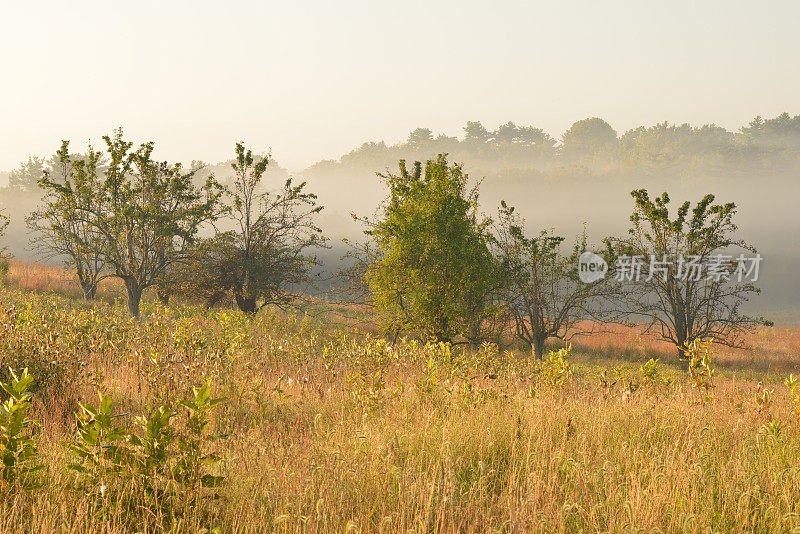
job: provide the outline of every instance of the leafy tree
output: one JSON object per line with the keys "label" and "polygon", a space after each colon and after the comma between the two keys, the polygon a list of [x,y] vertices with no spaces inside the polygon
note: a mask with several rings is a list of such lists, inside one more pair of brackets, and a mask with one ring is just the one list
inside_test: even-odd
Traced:
{"label": "leafy tree", "polygon": [[56,153],[58,165],[54,170],[46,170],[40,185],[45,189],[44,205],[26,218],[28,228],[34,233],[33,244],[39,253],[48,258],[63,258],[67,266],[75,269],[85,300],[94,298],[100,281],[111,275],[106,266],[103,250],[102,236],[85,214],[102,207],[95,204],[103,200],[97,194],[101,186],[99,163],[103,154],[90,148],[85,156],[76,159],[69,152],[69,141],[62,141],[62,146]]}
{"label": "leafy tree", "polygon": [[[622,263],[617,265],[617,275],[620,280],[629,281],[627,294],[628,310],[634,317],[649,322],[648,331],[655,330],[662,339],[675,345],[680,357],[686,347],[694,341],[712,338],[718,343],[731,346],[740,346],[739,334],[755,326],[772,324],[762,318],[748,316],[741,311],[741,305],[760,290],[745,276],[754,266],[746,262],[745,252],[756,254],[755,248],[735,236],[738,227],[732,222],[737,209],[734,203],[714,204],[715,196],[708,194],[692,208],[690,202],[683,202],[672,219],[669,212],[670,197],[666,192],[652,200],[645,189],[631,192],[635,202],[628,239],[608,240],[609,247],[616,250]],[[732,255],[737,249],[739,258]]]}
{"label": "leafy tree", "polygon": [[562,148],[565,155],[579,157],[584,155],[596,153],[601,150],[612,146],[617,143],[617,133],[607,122],[602,119],[594,117],[575,122],[563,135],[562,142]]}
{"label": "leafy tree", "polygon": [[740,130],[746,141],[755,143],[764,144],[768,146],[783,146],[798,147],[800,144],[800,115],[792,116],[785,112],[771,119],[764,119],[758,116],[745,127]]}
{"label": "leafy tree", "polygon": [[8,188],[13,191],[27,193],[36,191],[39,181],[44,177],[47,166],[46,160],[37,156],[29,157],[28,161],[21,164],[20,168],[13,171],[9,174]]}
{"label": "leafy tree", "polygon": [[664,122],[648,128],[640,127],[625,133],[620,140],[623,153],[628,154],[633,158],[656,162],[668,162],[701,154],[711,154],[725,151],[732,146],[733,134],[724,129],[713,124],[707,124],[700,127],[693,127],[686,123],[679,125],[671,124]]}
{"label": "leafy tree", "polygon": [[433,138],[433,132],[427,128],[417,128],[408,135],[407,146],[411,148],[424,149],[432,144]]}
{"label": "leafy tree", "polygon": [[236,143],[236,159],[232,166],[235,173],[232,189],[227,192],[229,213],[238,230],[221,233],[205,241],[196,250],[190,273],[194,279],[189,286],[210,304],[218,301],[228,292],[232,293],[240,310],[252,314],[268,304],[285,305],[296,298],[290,289],[310,280],[310,270],[317,261],[308,251],[324,244],[324,239],[315,223],[316,216],[324,207],[317,204],[315,195],[306,191],[306,182],[295,185],[289,177],[278,192],[271,192],[265,189],[262,179],[270,162],[269,156],[258,158],[241,143]]}
{"label": "leafy tree", "polygon": [[132,143],[124,140],[122,129],[117,129],[113,136],[104,136],[109,162],[102,180],[97,180],[89,202],[78,199],[82,186],[79,182],[80,174],[76,171],[75,177],[67,177],[65,184],[59,184],[50,179],[42,180],[44,188],[53,193],[53,198],[67,197],[66,203],[75,209],[75,218],[90,226],[97,239],[82,242],[82,246],[91,247],[92,253],[99,256],[115,277],[122,279],[127,291],[129,311],[138,318],[141,297],[144,290],[157,284],[173,265],[184,261],[201,225],[216,218],[220,193],[215,180],[209,179],[201,189],[192,184],[192,172],[184,173],[180,164],[171,165],[165,162],[157,162],[152,159],[153,142],[144,143],[134,152]]}
{"label": "leafy tree", "polygon": [[586,239],[585,235],[566,253],[562,252],[563,238],[545,230],[535,237],[525,236],[524,221],[514,213],[514,208],[502,202],[500,212],[499,223],[494,241],[503,270],[504,282],[501,299],[513,321],[516,337],[532,348],[535,356],[539,359],[543,357],[547,340],[552,338],[567,341],[576,335],[590,333],[582,321],[588,319],[609,320],[612,315],[606,303],[616,295],[618,285],[612,279],[604,278],[587,284],[579,280],[577,267],[580,254],[586,251]]}
{"label": "leafy tree", "polygon": [[479,217],[477,211],[478,189],[467,190],[467,176],[459,165],[449,165],[445,155],[439,155],[437,159],[428,161],[424,167],[417,161],[409,171],[404,160],[399,161],[399,174],[379,175],[387,182],[390,192],[380,219],[374,222],[361,218],[375,245],[374,261],[367,267],[365,277],[370,289],[370,301],[375,307],[387,331],[397,334],[410,328],[435,341],[453,341],[458,335],[471,341],[480,338],[483,321],[491,311],[490,293],[495,279],[495,265],[488,246],[488,227],[490,220]]}
{"label": "leafy tree", "polygon": [[552,137],[541,129],[530,126],[525,126],[521,127],[516,125],[511,121],[498,127],[493,136],[493,140],[497,147],[504,153],[533,155],[538,157],[545,156],[553,156],[556,142]]}
{"label": "leafy tree", "polygon": [[465,133],[464,142],[474,145],[484,145],[490,142],[492,138],[492,134],[483,126],[481,122],[475,121],[469,121],[463,129]]}
{"label": "leafy tree", "polygon": [[518,141],[519,129],[514,123],[509,121],[508,123],[500,125],[494,133],[493,138],[495,143],[499,145],[510,145],[514,144]]}
{"label": "leafy tree", "polygon": [[518,127],[516,138],[516,144],[525,147],[535,147],[540,149],[544,155],[552,155],[552,150],[556,143],[556,140],[543,130],[532,126],[525,126],[523,127]]}

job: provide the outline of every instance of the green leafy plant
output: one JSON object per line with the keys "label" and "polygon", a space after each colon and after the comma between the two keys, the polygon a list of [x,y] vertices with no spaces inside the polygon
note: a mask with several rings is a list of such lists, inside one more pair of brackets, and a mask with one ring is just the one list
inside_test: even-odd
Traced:
{"label": "green leafy plant", "polygon": [[703,402],[711,398],[710,392],[714,387],[713,381],[714,369],[711,363],[712,349],[713,340],[704,341],[698,340],[694,340],[685,347],[684,352],[685,356],[688,361],[688,369],[692,387],[700,393],[702,389]]}
{"label": "green leafy plant", "polygon": [[754,396],[755,402],[758,407],[759,413],[768,411],[772,403],[773,394],[775,390],[764,387],[762,383],[758,383],[758,389]]}
{"label": "green leafy plant", "polygon": [[147,416],[138,416],[135,421],[140,430],[140,434],[130,434],[127,439],[133,450],[131,455],[127,457],[128,461],[126,467],[130,475],[147,496],[154,496],[161,497],[162,503],[172,478],[169,465],[170,455],[170,448],[175,438],[175,431],[170,425],[170,421],[175,413],[165,405],[154,409]]}
{"label": "green leafy plant", "polygon": [[384,395],[385,385],[382,371],[375,371],[370,373],[366,373],[358,372],[347,377],[348,382],[351,384],[353,398],[357,405],[367,412],[373,413],[381,408],[384,403]]}
{"label": "green leafy plant", "polygon": [[18,485],[24,489],[29,490],[39,486],[39,481],[35,478],[35,473],[44,467],[38,463],[38,450],[33,438],[39,423],[27,416],[31,405],[32,394],[28,390],[34,378],[25,369],[19,377],[10,369],[11,383],[0,382],[0,386],[10,397],[0,405],[0,459],[2,463],[0,467],[0,481]]}
{"label": "green leafy plant", "polygon": [[212,469],[218,466],[221,460],[216,453],[205,451],[207,444],[220,437],[209,433],[209,414],[212,409],[224,401],[224,398],[211,398],[211,382],[207,382],[199,388],[193,388],[193,398],[181,400],[179,404],[187,410],[186,432],[180,435],[177,441],[179,452],[179,459],[173,470],[173,475],[176,481],[180,483],[188,490],[197,490],[201,488],[215,488],[222,484],[224,477],[212,474]]}
{"label": "green leafy plant", "polygon": [[640,369],[643,374],[643,378],[645,383],[652,383],[657,381],[659,372],[658,363],[659,359],[655,359],[651,358],[640,367]]}
{"label": "green leafy plant", "polygon": [[101,394],[99,406],[81,402],[76,440],[62,444],[78,457],[78,461],[67,465],[77,476],[72,488],[96,499],[96,512],[103,515],[112,504],[131,514],[131,518],[142,518],[140,512],[143,507],[152,511],[152,517],[167,521],[182,514],[186,506],[196,505],[201,499],[219,497],[216,492],[206,492],[203,488],[217,488],[225,479],[212,471],[221,462],[216,454],[207,452],[207,444],[218,438],[209,434],[208,412],[224,400],[210,397],[210,383],[194,389],[192,396],[179,402],[187,411],[185,426],[173,425],[177,415],[169,405],[162,405],[137,418],[133,429],[113,423],[120,415],[113,415],[113,402],[111,396]]}
{"label": "green leafy plant", "polygon": [[542,361],[537,372],[540,378],[547,384],[553,387],[562,387],[570,380],[574,373],[574,367],[570,364],[569,360],[571,353],[571,344],[557,351],[550,351]]}
{"label": "green leafy plant", "polygon": [[795,377],[791,374],[783,383],[789,388],[792,399],[794,406],[794,414],[796,422],[800,422],[800,377]]}
{"label": "green leafy plant", "polygon": [[667,389],[673,385],[673,379],[670,377],[665,377],[661,375],[661,369],[657,363],[661,360],[651,358],[640,367],[640,370],[643,376],[643,384],[652,388],[655,387],[657,392],[659,388],[655,386],[662,386]]}
{"label": "green leafy plant", "polygon": [[493,304],[489,297],[495,286],[496,264],[488,247],[490,219],[481,216],[477,209],[478,189],[468,187],[469,179],[459,164],[449,164],[445,154],[424,163],[417,162],[409,169],[403,159],[399,163],[399,173],[382,175],[390,191],[377,220],[359,219],[364,225],[374,249],[363,261],[365,265],[363,277],[369,288],[369,298],[385,331],[394,336],[406,331],[418,333],[422,338],[439,342],[452,342],[456,337],[476,341],[484,337],[487,317],[493,314]]}
{"label": "green leafy plant", "polygon": [[111,396],[98,393],[100,403],[96,406],[83,401],[79,403],[80,411],[77,415],[77,431],[75,440],[62,442],[63,446],[77,457],[78,461],[70,463],[66,466],[77,475],[72,487],[92,496],[103,498],[114,488],[126,463],[130,463],[129,452],[125,445],[125,438],[131,433],[125,426],[115,426],[116,416],[112,413],[113,401]]}

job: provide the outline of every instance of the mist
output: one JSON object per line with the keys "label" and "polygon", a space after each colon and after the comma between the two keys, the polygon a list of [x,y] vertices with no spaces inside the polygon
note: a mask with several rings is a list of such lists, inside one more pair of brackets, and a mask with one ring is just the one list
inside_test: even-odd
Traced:
{"label": "mist", "polygon": [[[695,203],[708,193],[715,194],[717,202],[736,202],[739,236],[756,247],[763,258],[758,284],[764,292],[748,304],[748,310],[764,315],[779,324],[800,324],[800,284],[795,280],[795,266],[800,264],[800,216],[795,205],[800,191],[800,118],[784,114],[765,120],[758,117],[734,133],[713,125],[696,126],[662,123],[617,134],[604,120],[594,118],[580,121],[558,136],[531,126],[518,126],[511,122],[489,129],[470,121],[459,135],[436,134],[425,128],[414,129],[405,141],[391,145],[381,141],[367,142],[335,160],[322,160],[297,173],[282,167],[278,153],[270,163],[266,177],[268,187],[279,188],[290,175],[296,182],[303,181],[325,207],[317,220],[331,248],[319,250],[326,276],[337,271],[347,250],[344,239],[356,242],[363,239],[363,228],[352,217],[376,215],[387,193],[381,174],[396,172],[399,159],[423,162],[445,152],[451,161],[462,164],[473,185],[479,187],[481,212],[492,218],[503,200],[516,208],[531,233],[550,228],[571,242],[585,230],[590,243],[598,247],[604,237],[625,235],[633,205],[630,190],[644,188],[654,195],[669,192],[673,211],[685,200]],[[41,201],[30,166],[38,161],[42,169],[52,165],[51,154],[24,159],[22,168],[3,171],[0,202],[11,221],[4,240],[9,252],[21,260],[43,260],[33,252],[24,219]],[[187,168],[198,168],[197,182],[212,174],[223,184],[230,183],[233,171],[228,160],[211,164],[197,160],[184,163]],[[331,282],[309,290],[323,295]],[[227,229],[224,222],[217,225],[216,230]]]}

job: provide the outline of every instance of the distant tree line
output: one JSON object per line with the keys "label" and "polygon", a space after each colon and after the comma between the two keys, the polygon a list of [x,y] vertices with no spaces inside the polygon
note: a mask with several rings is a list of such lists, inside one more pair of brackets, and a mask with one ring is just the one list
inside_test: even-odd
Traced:
{"label": "distant tree line", "polygon": [[500,161],[509,166],[538,167],[579,164],[588,166],[613,163],[622,165],[671,163],[699,158],[708,158],[735,163],[743,159],[781,162],[786,158],[797,160],[800,156],[800,116],[783,113],[771,119],[756,118],[734,133],[714,124],[697,126],[664,122],[649,127],[641,126],[619,135],[605,120],[595,117],[577,121],[557,139],[541,129],[533,126],[519,126],[512,122],[505,123],[491,131],[479,122],[469,122],[464,126],[462,139],[442,134],[436,135],[429,128],[418,128],[411,132],[406,141],[393,145],[382,142],[369,142],[341,157],[338,162],[321,162],[311,168],[325,169],[334,166],[379,168],[387,162],[405,158],[428,158],[443,152],[460,161]]}
{"label": "distant tree line", "polygon": [[[335,167],[384,168],[386,164],[401,159],[424,161],[438,154],[447,154],[456,161],[476,161],[502,167],[543,168],[579,165],[660,165],[684,162],[691,163],[708,158],[714,163],[739,164],[744,161],[757,161],[768,165],[800,162],[800,115],[793,116],[785,112],[768,120],[758,116],[734,133],[714,124],[701,125],[660,123],[649,127],[641,126],[620,134],[601,118],[588,118],[576,122],[557,139],[540,128],[507,122],[490,131],[479,121],[470,121],[464,126],[461,138],[438,134],[427,128],[418,128],[412,131],[404,142],[389,146],[384,142],[366,142],[335,161],[327,160],[316,163],[306,170],[310,173]],[[46,171],[60,168],[59,156],[55,154],[48,158],[33,156],[8,173],[7,192],[39,193],[38,184]],[[215,165],[194,160],[188,167],[196,171],[195,180],[199,184],[204,176],[228,169],[231,161]],[[271,178],[288,177],[288,173],[273,163],[268,171]]]}

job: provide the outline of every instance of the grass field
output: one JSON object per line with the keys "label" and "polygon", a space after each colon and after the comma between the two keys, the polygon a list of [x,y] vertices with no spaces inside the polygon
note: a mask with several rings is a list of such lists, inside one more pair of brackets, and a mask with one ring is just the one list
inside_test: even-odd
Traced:
{"label": "grass field", "polygon": [[[234,311],[179,305],[163,308],[148,300],[138,323],[127,318],[123,303],[113,305],[117,288],[109,282],[91,307],[75,298],[78,288],[51,268],[15,263],[0,297],[0,365],[29,369],[34,378],[31,416],[41,424],[34,437],[43,469],[29,477],[41,487],[26,492],[20,482],[0,482],[0,532],[199,532],[609,532],[800,532],[800,426],[797,401],[783,382],[791,373],[800,374],[800,328],[762,328],[746,338],[747,350],[720,349],[713,354],[712,388],[698,387],[672,349],[625,327],[575,341],[571,351],[555,352],[542,364],[518,352],[501,352],[491,345],[465,350],[402,340],[393,345],[343,320],[265,311],[250,319]],[[114,399],[112,422],[143,439],[154,434],[149,450],[127,437],[98,444],[93,450],[101,464],[79,473],[68,464],[91,464],[61,444],[79,444],[75,415],[79,400],[98,405],[97,390]],[[221,403],[208,412],[208,428],[193,434],[189,414],[177,401],[192,398],[192,388],[208,382]],[[177,477],[181,465],[214,452],[196,469],[223,480],[219,487]],[[165,432],[139,427],[136,418],[161,406],[174,413]]]}

